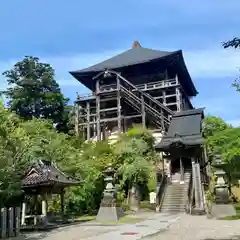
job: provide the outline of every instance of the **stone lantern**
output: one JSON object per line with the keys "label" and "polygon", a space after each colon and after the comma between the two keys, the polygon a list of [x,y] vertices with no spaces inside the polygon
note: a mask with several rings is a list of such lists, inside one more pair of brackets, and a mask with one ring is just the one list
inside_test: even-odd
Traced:
{"label": "stone lantern", "polygon": [[218,204],[224,204],[229,203],[229,192],[228,185],[225,180],[226,174],[223,168],[225,164],[226,163],[223,163],[220,155],[216,155],[215,158],[215,162],[213,165],[216,169],[214,173],[216,177],[216,184],[214,189],[215,197],[215,203]]}
{"label": "stone lantern", "polygon": [[105,189],[103,193],[103,197],[101,203],[100,208],[97,215],[96,220],[101,221],[116,221],[120,219],[120,218],[124,216],[124,213],[122,209],[117,203],[117,194],[116,189],[113,182],[114,180],[114,176],[113,178],[115,171],[110,164],[108,166],[104,172],[105,176],[104,182],[105,180],[106,185]]}

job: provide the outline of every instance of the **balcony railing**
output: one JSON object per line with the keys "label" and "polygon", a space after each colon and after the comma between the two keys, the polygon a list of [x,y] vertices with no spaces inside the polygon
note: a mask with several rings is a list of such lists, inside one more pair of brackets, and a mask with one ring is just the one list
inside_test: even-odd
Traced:
{"label": "balcony railing", "polygon": [[[178,81],[175,77],[174,79],[163,80],[155,82],[140,84],[136,85],[137,88],[143,91],[146,91],[159,89],[164,88],[171,87],[179,85]],[[101,85],[100,88],[101,93],[114,91],[117,89],[117,85],[115,84],[112,84],[108,85]],[[78,100],[82,100],[93,99],[95,98],[95,92],[87,94],[80,96],[78,96]]]}

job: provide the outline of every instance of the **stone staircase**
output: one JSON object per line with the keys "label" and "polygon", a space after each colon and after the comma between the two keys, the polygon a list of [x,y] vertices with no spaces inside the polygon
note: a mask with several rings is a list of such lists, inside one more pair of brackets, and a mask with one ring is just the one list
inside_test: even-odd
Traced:
{"label": "stone staircase", "polygon": [[184,175],[184,182],[180,182],[180,173],[178,172],[173,175],[172,176],[172,183],[167,185],[164,195],[162,204],[161,208],[161,212],[170,213],[174,213],[185,212],[185,209],[187,201],[188,184],[189,184],[191,173],[190,171],[186,171]]}

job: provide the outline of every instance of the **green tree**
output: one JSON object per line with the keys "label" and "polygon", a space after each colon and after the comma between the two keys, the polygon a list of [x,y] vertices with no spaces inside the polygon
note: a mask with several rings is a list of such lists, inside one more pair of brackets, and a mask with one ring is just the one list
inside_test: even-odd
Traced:
{"label": "green tree", "polygon": [[104,189],[104,175],[103,173],[107,165],[114,162],[114,159],[110,145],[106,142],[98,142],[97,143],[93,142],[83,144],[81,150],[81,155],[79,160],[83,165],[82,170],[82,179],[84,180],[84,184],[81,186],[73,188],[73,189],[69,196],[67,200],[68,211],[74,213],[90,213],[97,210],[99,206],[102,198],[102,194]]}
{"label": "green tree", "polygon": [[116,163],[118,170],[118,176],[120,180],[120,188],[127,188],[128,192],[128,198],[130,201],[130,208],[133,210],[138,210],[140,202],[140,186],[145,186],[147,185],[152,168],[154,160],[154,149],[153,147],[154,139],[150,132],[143,128],[137,126],[136,128],[130,129],[127,133],[122,135],[119,140],[114,147],[113,151],[116,158]]}
{"label": "green tree", "polygon": [[26,165],[23,160],[24,158],[25,152],[27,148],[21,140],[15,133],[15,129],[16,125],[20,123],[19,119],[16,115],[5,109],[3,103],[0,103],[0,206],[2,206],[9,202],[9,200],[19,200],[15,197],[21,195],[20,186],[20,182],[22,175],[22,169],[26,169]]}
{"label": "green tree", "polygon": [[230,125],[229,125],[222,119],[218,117],[209,115],[210,116],[205,117],[203,124],[203,129],[204,137],[207,138],[216,134],[228,128],[230,128]]}
{"label": "green tree", "polygon": [[229,182],[229,186],[231,187],[231,185],[236,183],[236,180],[238,180],[240,176],[240,150],[239,152],[240,146],[240,128],[235,128],[231,127],[233,128],[227,128],[224,130],[219,132],[214,135],[210,136],[207,140],[208,145],[211,150],[214,154],[221,154],[222,158],[225,163],[224,168],[227,174]]}
{"label": "green tree", "polygon": [[[235,37],[231,40],[227,41],[223,43],[223,47],[226,48],[233,47],[231,48],[239,49],[240,47],[240,38],[236,37]],[[235,89],[236,88],[237,91],[240,91],[240,78],[236,78],[238,79],[235,79],[232,85]]]}
{"label": "green tree", "polygon": [[5,76],[9,86],[7,90],[3,92],[4,94],[9,100],[8,104],[11,110],[26,120],[32,119],[34,117],[39,118],[50,119],[57,125],[61,126],[62,129],[68,120],[68,112],[65,111],[68,100],[63,95],[60,90],[59,86],[55,79],[54,70],[50,64],[40,62],[38,58],[30,56],[26,56],[22,61],[16,63],[13,68],[4,72],[2,76]]}
{"label": "green tree", "polygon": [[232,47],[236,48],[240,48],[240,38],[236,37],[235,37],[231,40],[227,41],[223,43],[223,47],[226,48]]}

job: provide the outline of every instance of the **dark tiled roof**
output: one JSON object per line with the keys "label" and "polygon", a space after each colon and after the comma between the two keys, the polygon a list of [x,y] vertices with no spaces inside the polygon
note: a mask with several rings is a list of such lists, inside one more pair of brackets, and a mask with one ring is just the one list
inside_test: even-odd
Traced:
{"label": "dark tiled roof", "polygon": [[156,149],[166,150],[170,148],[172,144],[179,143],[184,145],[187,146],[199,145],[204,143],[204,140],[202,134],[202,130],[203,108],[199,109],[196,109],[184,111],[175,114],[172,118],[167,135],[163,137],[162,141],[156,146]]}
{"label": "dark tiled roof", "polygon": [[69,177],[58,169],[57,166],[52,163],[53,162],[40,160],[37,163],[33,164],[33,165],[28,172],[22,182],[23,189],[25,187],[50,186],[48,185],[61,185],[65,186],[70,185],[77,185],[80,183],[79,182]]}
{"label": "dark tiled roof", "polygon": [[170,64],[176,64],[176,69],[177,69],[180,81],[186,92],[190,96],[196,96],[198,92],[195,87],[190,76],[184,61],[182,50],[172,51],[173,52],[165,51],[160,51],[142,47],[138,42],[134,42],[133,46],[134,47],[126,51],[102,62],[84,69],[75,71],[70,71],[71,75],[84,85],[91,90],[95,90],[95,85],[93,79],[98,73],[107,69],[111,70],[120,71],[124,75],[125,69],[131,66],[135,66],[145,64],[149,64],[153,62],[159,61],[163,59]]}
{"label": "dark tiled roof", "polygon": [[72,72],[70,73],[97,72],[102,71],[106,69],[110,69],[121,68],[121,67],[133,65],[143,63],[160,58],[162,58],[176,53],[180,51],[171,52],[163,51],[159,51],[141,47],[136,47],[138,48],[133,48],[126,51],[113,57],[102,62],[87,68],[80,70]]}

